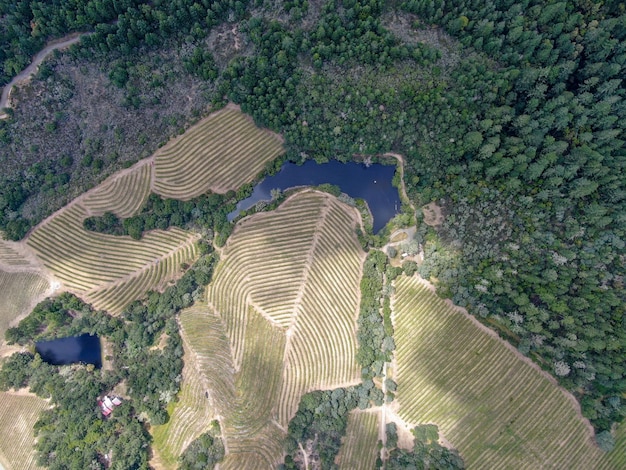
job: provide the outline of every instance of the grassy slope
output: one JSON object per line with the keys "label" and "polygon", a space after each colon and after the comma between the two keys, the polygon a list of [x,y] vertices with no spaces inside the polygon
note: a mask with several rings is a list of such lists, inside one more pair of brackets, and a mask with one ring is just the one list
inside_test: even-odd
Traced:
{"label": "grassy slope", "polygon": [[346,434],[339,453],[337,459],[340,469],[351,470],[369,470],[374,468],[377,457],[379,453],[377,448],[378,436],[378,413],[372,413],[357,411],[352,411],[349,416]]}
{"label": "grassy slope", "polygon": [[33,446],[35,440],[33,432],[33,427],[38,418],[40,411],[48,406],[46,401],[37,397],[29,395],[22,396],[0,391],[0,464],[7,470],[26,470],[40,468],[35,465]]}
{"label": "grassy slope", "polygon": [[399,415],[408,422],[415,424],[432,422],[438,424],[444,436],[460,451],[468,466],[472,468],[594,468],[602,454],[594,444],[587,425],[578,414],[578,406],[544,375],[520,358],[500,340],[482,330],[470,319],[435,295],[416,277],[410,278],[402,277],[397,280],[394,307],[395,326]]}

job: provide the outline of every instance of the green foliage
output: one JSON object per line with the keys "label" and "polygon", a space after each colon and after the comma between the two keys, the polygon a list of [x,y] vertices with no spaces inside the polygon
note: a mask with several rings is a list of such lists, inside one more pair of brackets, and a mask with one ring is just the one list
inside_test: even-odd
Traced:
{"label": "green foliage", "polygon": [[[197,45],[212,27],[230,18],[254,47],[254,52],[233,59],[217,80],[220,94],[241,105],[260,124],[282,133],[290,156],[323,160],[339,155],[403,153],[406,190],[417,205],[444,200],[446,220],[437,237],[423,232],[425,259],[418,271],[425,277],[436,277],[444,294],[496,327],[520,349],[546,364],[564,386],[579,396],[583,412],[600,432],[623,419],[625,404],[614,399],[626,393],[624,257],[626,253],[626,186],[623,155],[626,118],[624,72],[624,12],[617,2],[521,2],[408,0],[401,5],[372,1],[324,2],[312,28],[300,24],[309,2],[286,2],[283,7],[291,17],[285,22],[245,17],[248,2],[175,2],[79,2],[81,8],[69,8],[67,1],[44,6],[41,2],[0,3],[4,27],[0,42],[4,81],[19,71],[47,37],[86,27],[96,30],[79,49],[84,56],[116,56],[110,67],[113,82],[125,83],[124,64],[132,63],[141,52],[177,40]],[[0,226],[9,239],[21,239],[42,216],[28,206],[44,199],[45,191],[64,192],[74,183],[56,162],[47,161],[20,168],[20,179],[6,175],[0,185]],[[443,44],[408,46],[381,26],[383,7],[391,13],[418,15],[418,26],[438,25],[454,37]],[[383,337],[373,317],[359,319],[374,337],[360,360],[372,365]],[[195,48],[187,60],[203,74],[212,75],[211,59]],[[123,229],[138,237],[149,221],[133,218]],[[361,233],[359,239],[367,250],[381,240]],[[1,122],[0,137],[3,143],[12,139],[7,122]],[[215,243],[225,243],[229,228],[225,224]],[[105,162],[96,155],[89,164],[104,169]],[[40,142],[11,143],[36,150]],[[129,105],[142,106],[141,100],[130,95]],[[85,156],[94,153],[86,144]]]}
{"label": "green foliage", "polygon": [[402,263],[402,267],[404,274],[410,277],[414,275],[418,268],[417,263],[414,261],[409,260]]}
{"label": "green foliage", "polygon": [[[438,428],[434,425],[426,425],[418,426],[412,431],[415,437],[414,448],[412,452],[397,448],[393,449],[397,444],[397,435],[395,435],[395,423],[389,423],[387,426],[387,437],[388,435],[387,447],[392,449],[386,462],[386,468],[392,470],[397,470],[410,468],[427,470],[428,469],[446,470],[465,469],[464,463],[457,451],[441,446],[438,442]],[[393,438],[389,440],[390,435]]]}
{"label": "green foliage", "polygon": [[34,357],[31,353],[16,353],[2,363],[2,367],[0,370],[0,390],[5,391],[11,388],[17,390],[27,386],[31,375],[31,367]]}
{"label": "green foliage", "polygon": [[345,435],[349,412],[358,406],[360,396],[367,396],[367,390],[361,386],[322,391],[314,391],[302,396],[298,410],[289,423],[286,445],[287,455],[285,462],[286,468],[292,468],[292,465],[288,465],[299,450],[299,444],[306,448],[309,443],[313,448],[310,458],[318,459],[322,468],[335,469],[334,460],[341,446],[341,438]]}
{"label": "green foliage", "polygon": [[223,458],[225,454],[225,450],[222,440],[219,436],[219,424],[213,422],[218,425],[216,430],[212,430],[204,433],[190,443],[179,458],[179,470],[210,470],[214,468],[216,463],[219,463]]}
{"label": "green foliage", "polygon": [[196,47],[191,55],[183,59],[183,62],[186,70],[190,73],[194,74],[207,81],[212,81],[216,79],[218,75],[218,70],[216,66],[215,61],[210,51],[204,49],[200,47]]}
{"label": "green foliage", "polygon": [[596,442],[601,449],[606,452],[610,452],[614,449],[615,445],[615,439],[610,431],[602,431],[595,436]]}
{"label": "green foliage", "polygon": [[174,199],[164,199],[155,194],[151,194],[138,214],[123,220],[109,212],[97,217],[88,217],[83,222],[84,229],[114,235],[128,235],[135,239],[140,239],[145,231],[157,229],[164,230],[172,226],[189,229],[204,227],[226,232],[230,234],[230,224],[227,220],[227,215],[235,206],[223,195],[209,193],[187,201],[181,201]]}
{"label": "green foliage", "polygon": [[32,312],[15,327],[8,329],[5,334],[6,339],[9,344],[17,343],[23,345],[37,341],[77,335],[85,333],[101,335],[108,335],[121,326],[121,321],[108,315],[104,312],[98,312],[70,293],[64,293],[56,297],[46,299],[36,305]]}
{"label": "green foliage", "polygon": [[388,302],[385,314],[388,320],[385,327],[384,317],[381,313],[381,299],[383,295],[384,275],[388,261],[387,257],[382,251],[374,250],[367,257],[364,266],[363,275],[360,286],[361,294],[360,312],[357,322],[358,327],[357,338],[359,346],[356,357],[357,361],[362,367],[362,374],[364,378],[371,378],[382,373],[382,364],[391,359],[391,352],[395,347],[392,342],[387,346],[386,338],[391,338],[392,331],[390,319],[390,310]]}

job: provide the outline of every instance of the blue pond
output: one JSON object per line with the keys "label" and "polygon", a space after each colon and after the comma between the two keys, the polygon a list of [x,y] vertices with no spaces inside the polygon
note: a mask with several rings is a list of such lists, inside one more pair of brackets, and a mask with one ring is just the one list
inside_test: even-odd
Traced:
{"label": "blue pond", "polygon": [[79,336],[62,338],[54,340],[37,342],[35,346],[36,350],[41,356],[44,361],[54,365],[62,365],[80,362],[82,363],[93,364],[98,368],[102,367],[101,346],[99,337],[86,334]]}
{"label": "blue pond", "polygon": [[377,234],[400,210],[401,202],[396,188],[391,184],[395,171],[395,166],[390,165],[374,164],[367,166],[357,162],[344,163],[333,161],[321,164],[309,159],[302,165],[286,162],[278,173],[263,180],[255,187],[251,196],[239,202],[235,211],[229,214],[228,219],[233,220],[241,211],[249,209],[261,200],[271,200],[271,190],[277,188],[283,190],[300,186],[314,186],[327,183],[338,186],[345,193],[354,198],[364,199],[368,204],[373,216],[373,232]]}

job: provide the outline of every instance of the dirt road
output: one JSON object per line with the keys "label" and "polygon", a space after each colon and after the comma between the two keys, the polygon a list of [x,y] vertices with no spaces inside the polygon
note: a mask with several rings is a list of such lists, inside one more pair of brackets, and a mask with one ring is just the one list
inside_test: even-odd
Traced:
{"label": "dirt road", "polygon": [[[0,109],[12,107],[9,100],[11,92],[14,86],[23,82],[31,78],[45,58],[56,50],[67,48],[73,44],[77,43],[84,34],[85,33],[75,33],[51,42],[34,57],[30,65],[28,66],[16,76],[4,87],[0,100]],[[9,115],[0,112],[0,119],[5,119]]]}

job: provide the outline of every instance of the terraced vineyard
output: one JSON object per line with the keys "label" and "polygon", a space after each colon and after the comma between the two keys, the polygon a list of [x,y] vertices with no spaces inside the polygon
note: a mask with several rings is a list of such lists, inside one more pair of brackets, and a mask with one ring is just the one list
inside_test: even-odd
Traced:
{"label": "terraced vineyard", "polygon": [[339,453],[337,457],[340,469],[351,470],[370,470],[374,468],[379,452],[377,448],[378,436],[378,413],[356,411],[352,411],[349,416],[346,434]]}
{"label": "terraced vineyard", "polygon": [[2,294],[0,297],[0,343],[4,342],[4,334],[6,330],[12,322],[22,315],[29,313],[30,308],[34,307],[37,301],[41,300],[50,287],[48,281],[41,275],[31,272],[7,272],[0,270],[0,291]]}
{"label": "terraced vineyard", "polygon": [[[151,431],[154,438],[153,447],[158,456],[158,467],[170,468],[174,469],[177,465],[177,458],[192,441],[208,429],[210,423],[215,417],[215,410],[205,394],[209,388],[205,375],[198,372],[200,364],[215,368],[217,362],[212,364],[206,364],[190,349],[188,335],[196,332],[197,322],[216,320],[218,318],[206,316],[207,310],[206,305],[198,304],[182,312],[181,319],[185,364],[183,370],[182,388],[178,397],[179,401],[171,405],[170,412],[170,419],[166,424],[153,427]],[[202,340],[207,342],[206,347],[213,348],[211,357],[215,358],[215,351],[219,350],[220,338],[218,325],[211,325],[202,331],[210,334]],[[215,372],[222,374],[224,370],[210,371],[207,368],[206,373]],[[202,338],[194,338],[195,345],[201,342]],[[226,340],[222,337],[223,345]]]}
{"label": "terraced vineyard", "polygon": [[520,357],[501,340],[478,326],[476,322],[435,295],[424,282],[415,277],[409,278],[403,276],[396,281],[393,318],[395,326],[399,415],[410,424],[436,423],[444,435],[461,454],[469,468],[506,468],[525,469],[548,468],[580,468],[591,469],[597,466],[602,453],[592,442],[590,426],[579,416],[578,405],[547,377]]}
{"label": "terraced vineyard", "polygon": [[96,188],[85,194],[82,201],[90,216],[100,216],[110,210],[122,218],[130,217],[139,210],[150,193],[152,176],[152,167],[149,161],[145,160],[130,169],[119,173],[108,179]]}
{"label": "terraced vineyard", "polygon": [[35,454],[33,447],[35,440],[33,427],[39,416],[40,412],[49,405],[46,401],[35,396],[27,395],[17,395],[7,392],[0,392],[0,464],[7,470],[28,470],[40,468],[35,463]]}
{"label": "terraced vineyard", "polygon": [[208,287],[208,300],[221,315],[231,341],[235,366],[239,368],[245,354],[246,318],[251,306],[283,331],[288,339],[277,420],[284,427],[296,411],[301,395],[313,389],[324,389],[357,382],[360,375],[355,362],[356,344],[355,334],[361,264],[364,258],[354,234],[355,215],[335,199],[321,193],[307,192],[298,194],[273,212],[257,215],[240,223],[227,245],[223,263],[218,267],[214,282]]}
{"label": "terraced vineyard", "polygon": [[198,254],[195,242],[191,239],[183,244],[178,246],[174,251],[146,265],[140,270],[130,275],[129,279],[125,282],[114,283],[112,287],[97,288],[86,293],[82,296],[97,309],[103,309],[114,315],[120,314],[124,307],[134,300],[142,297],[147,291],[158,289],[165,286],[169,280],[173,280],[180,275],[182,264],[192,264]]}
{"label": "terraced vineyard", "polygon": [[[354,358],[356,350],[355,330],[361,265],[364,258],[354,234],[356,213],[326,194],[309,191],[295,195],[274,212],[259,214],[240,222],[225,248],[213,281],[207,288],[208,305],[198,305],[184,311],[180,319],[183,338],[187,346],[185,360],[194,365],[208,393],[208,401],[220,421],[228,454],[219,468],[228,469],[253,468],[275,468],[282,459],[286,425],[295,412],[302,394],[313,389],[332,388],[359,381],[359,371]],[[200,432],[201,425],[191,419],[186,422],[179,420],[175,432],[188,437],[176,438],[181,441]]]}
{"label": "terraced vineyard", "polygon": [[231,189],[235,189],[250,181],[261,172],[267,163],[275,159],[284,152],[280,138],[256,127],[253,121],[232,105],[220,111],[214,113],[162,148],[155,156],[155,192],[165,197],[187,200],[205,193],[209,190],[219,193],[224,193]]}
{"label": "terraced vineyard", "polygon": [[[186,350],[185,362],[193,365],[197,376],[194,380],[201,384],[200,399],[210,404],[214,414],[220,418],[223,434],[227,444],[228,455],[220,468],[274,468],[282,458],[282,443],[285,433],[271,422],[271,414],[277,402],[285,339],[281,332],[252,310],[246,320],[249,332],[248,343],[250,350],[238,371],[234,369],[228,340],[221,319],[206,305],[200,304],[181,312],[181,323],[183,338],[190,350]],[[209,425],[209,421],[190,419],[177,421],[176,427],[169,430],[175,435],[184,436],[185,441],[197,435]],[[203,395],[205,390],[209,400]]]}
{"label": "terraced vineyard", "polygon": [[[109,291],[97,296],[97,290],[110,291],[114,284],[122,282],[130,285],[120,288],[126,298],[130,298],[129,291],[134,295],[142,295],[148,289],[154,287],[161,279],[149,268],[158,260],[163,260],[168,273],[172,273],[171,262],[179,271],[181,262],[190,262],[188,245],[194,237],[183,230],[173,229],[166,231],[152,231],[139,240],[87,231],[83,229],[82,222],[88,215],[86,208],[78,202],[68,207],[46,223],[36,229],[29,237],[27,243],[37,254],[46,268],[52,272],[66,290],[99,302],[101,306],[111,305],[114,309],[118,309],[122,298],[116,299]],[[162,274],[160,269],[157,274]]]}

